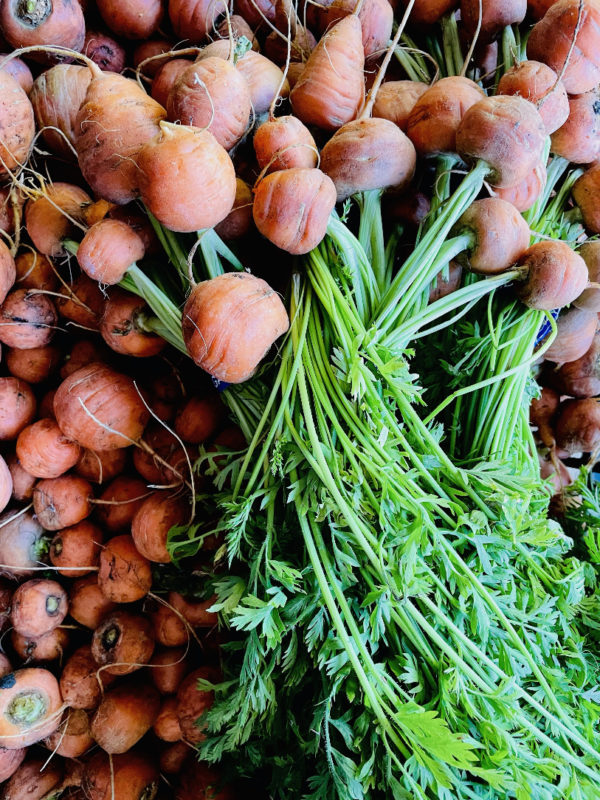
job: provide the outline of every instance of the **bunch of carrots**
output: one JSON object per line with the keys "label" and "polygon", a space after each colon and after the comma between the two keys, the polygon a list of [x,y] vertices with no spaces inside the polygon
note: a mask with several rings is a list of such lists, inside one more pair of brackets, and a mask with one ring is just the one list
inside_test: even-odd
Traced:
{"label": "bunch of carrots", "polygon": [[215,764],[225,757],[237,778],[257,777],[254,792],[328,800],[596,797],[600,749],[594,691],[597,669],[587,650],[597,628],[595,583],[547,516],[550,497],[575,477],[569,459],[600,450],[600,203],[600,5],[597,0],[461,0],[234,1],[0,0],[0,511],[1,619],[0,798],[134,800],[238,797],[238,792]]}

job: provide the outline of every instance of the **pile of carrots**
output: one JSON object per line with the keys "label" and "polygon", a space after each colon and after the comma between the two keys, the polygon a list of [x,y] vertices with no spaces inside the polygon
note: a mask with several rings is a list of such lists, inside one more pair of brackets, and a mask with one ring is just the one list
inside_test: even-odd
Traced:
{"label": "pile of carrots", "polygon": [[[436,246],[404,307],[394,292],[384,293],[376,339],[391,349],[410,329],[409,300],[427,306],[458,294],[465,275],[500,276],[531,310],[562,309],[556,337],[536,369],[543,390],[532,411],[543,477],[551,476],[557,490],[571,483],[575,472],[563,459],[600,450],[600,241],[600,65],[600,5],[597,0],[479,2],[353,0],[300,4],[282,0],[235,0],[234,5],[204,0],[53,0],[1,0],[0,9],[0,438],[0,621],[0,798],[11,800],[63,797],[102,800],[234,798],[218,771],[196,760],[193,746],[204,737],[198,720],[214,697],[199,681],[220,682],[220,636],[213,596],[203,596],[202,572],[221,544],[214,536],[203,541],[202,556],[185,564],[195,581],[192,595],[169,586],[169,532],[194,524],[198,450],[244,450],[246,442],[210,380],[232,385],[249,380],[291,325],[282,297],[296,257],[314,251],[354,194],[382,191],[387,233],[401,226],[412,249],[416,230],[437,201],[424,167],[441,154],[452,154],[436,180],[461,171],[464,206],[441,206]],[[524,217],[545,194],[548,144],[552,153],[570,163],[572,198],[565,201],[578,230],[576,246],[536,235]],[[402,38],[406,30],[423,40],[443,19],[459,25],[448,50],[461,54],[471,77],[453,70],[450,57],[432,78]],[[505,33],[530,28],[526,58],[520,58]],[[253,272],[211,270],[212,257],[237,264],[242,255]],[[195,252],[203,252],[203,275],[194,270]],[[373,261],[383,244],[373,241]]]}

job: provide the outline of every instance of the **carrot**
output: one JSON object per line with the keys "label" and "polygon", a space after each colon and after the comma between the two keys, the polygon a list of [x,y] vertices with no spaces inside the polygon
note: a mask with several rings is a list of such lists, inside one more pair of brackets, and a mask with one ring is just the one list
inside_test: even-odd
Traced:
{"label": "carrot", "polygon": [[154,685],[162,695],[170,695],[176,692],[183,679],[191,669],[191,661],[185,648],[181,647],[156,649],[150,662],[149,676]]}
{"label": "carrot", "polygon": [[57,530],[74,525],[87,517],[92,511],[93,490],[89,482],[75,475],[63,475],[55,478],[41,480],[36,484],[33,494],[33,507],[38,518],[46,530],[51,531]]}
{"label": "carrot", "polygon": [[80,456],[81,449],[79,445],[65,437],[55,421],[51,419],[41,419],[23,429],[19,435],[16,444],[16,454],[25,470],[35,477],[42,478],[56,478],[68,471],[76,464]]}
{"label": "carrot", "polygon": [[[28,160],[33,143],[35,132],[35,123],[32,105],[27,95],[15,78],[4,70],[0,70],[0,180],[4,180],[11,173],[19,170]],[[0,8],[6,8],[6,2]]]}
{"label": "carrot", "polygon": [[168,742],[175,742],[181,740],[182,736],[177,715],[177,699],[173,696],[162,698],[160,710],[153,724],[153,730],[156,736],[163,741]]}
{"label": "carrot", "polygon": [[[174,50],[174,43],[167,39],[160,38],[142,40],[135,48],[132,58],[133,66],[137,69],[142,62],[148,61],[143,65],[142,72],[147,77],[154,78],[165,63],[169,63],[166,58],[157,58],[157,57]],[[147,59],[155,59],[149,61]]]}
{"label": "carrot", "polygon": [[[19,58],[14,57],[5,65],[1,69],[5,71],[13,77],[25,92],[26,94],[30,94],[33,84],[33,77],[31,71],[24,61]],[[9,53],[0,53],[0,64],[8,54]]]}
{"label": "carrot", "polygon": [[461,23],[468,37],[473,37],[478,30],[479,41],[484,42],[491,41],[497,37],[506,26],[521,23],[525,17],[527,9],[527,0],[507,0],[501,3],[493,2],[480,5],[480,0],[461,0],[460,5]]}
{"label": "carrot", "polygon": [[98,584],[97,574],[92,574],[74,581],[69,593],[69,614],[79,624],[92,630],[98,627],[104,617],[115,609],[116,605],[105,597]]}
{"label": "carrot", "polygon": [[91,79],[90,71],[86,67],[68,64],[59,64],[41,73],[34,82],[30,97],[35,116],[35,120],[44,144],[54,153],[71,161],[75,156],[73,149],[76,140],[75,125],[76,114],[84,98]]}
{"label": "carrot", "polygon": [[17,514],[13,511],[9,511],[0,517],[0,570],[2,574],[15,575],[26,577],[33,574],[32,568],[38,568],[42,562],[42,556],[46,548],[45,532],[35,515],[29,512]]}
{"label": "carrot", "polygon": [[410,80],[401,80],[397,81],[387,81],[382,84],[376,95],[371,116],[386,119],[395,123],[402,131],[406,132],[409,117],[416,103],[429,88],[428,84]]}
{"label": "carrot", "polygon": [[287,115],[276,118],[271,118],[258,127],[253,139],[253,144],[258,164],[261,170],[266,170],[265,174],[276,171],[296,167],[317,167],[318,153],[314,138],[306,126],[297,118],[291,115]]}
{"label": "carrot", "polygon": [[585,226],[591,233],[595,234],[600,233],[600,162],[597,162],[588,168],[577,180],[572,191],[573,198],[579,207]]}
{"label": "carrot", "polygon": [[67,758],[78,758],[85,754],[95,744],[91,735],[89,717],[83,709],[67,709],[64,714],[57,730],[43,741],[42,744],[57,755]]}
{"label": "carrot", "polygon": [[577,453],[586,453],[595,450],[600,444],[600,404],[596,397],[583,399],[571,400],[561,404],[555,427],[555,436],[560,457]]}
{"label": "carrot", "polygon": [[340,127],[324,147],[321,153],[321,170],[335,182],[338,203],[359,192],[392,187],[399,191],[404,190],[413,178],[416,165],[416,151],[411,141],[393,122],[380,118],[363,118],[347,123]]}
{"label": "carrot", "polygon": [[78,339],[74,343],[70,352],[66,357],[65,362],[61,368],[60,373],[61,378],[64,379],[81,368],[86,366],[91,363],[101,361],[106,363],[110,361],[110,351],[102,342],[90,339]]}
{"label": "carrot", "polygon": [[0,307],[0,341],[10,347],[21,349],[28,349],[42,347],[50,342],[55,333],[58,318],[55,306],[50,298],[46,295],[35,293],[25,289],[15,289],[8,294]]}
{"label": "carrot", "polygon": [[101,16],[108,27],[119,36],[128,39],[146,39],[156,33],[163,19],[163,4],[158,0],[120,0],[97,0],[97,6]]}
{"label": "carrot", "polygon": [[152,318],[152,313],[144,300],[133,294],[116,288],[111,293],[105,305],[104,313],[100,325],[100,332],[104,341],[113,351],[125,355],[148,358],[156,355],[164,349],[166,342],[149,328],[148,320]]}
{"label": "carrot", "polygon": [[275,0],[237,0],[236,5],[237,14],[238,12],[253,29],[264,23],[264,18],[273,23],[276,17]]}
{"label": "carrot", "polygon": [[351,15],[339,21],[324,35],[310,55],[303,71],[289,96],[295,114],[307,125],[314,125],[325,130],[332,131],[355,118],[363,101],[364,95],[364,52],[362,43],[361,24],[357,16]]}
{"label": "carrot", "polygon": [[551,139],[553,152],[572,162],[580,164],[587,164],[600,158],[600,90],[596,88],[583,94],[568,99],[569,113],[565,123],[553,133]]}
{"label": "carrot", "polygon": [[495,274],[505,271],[519,259],[527,250],[530,239],[529,227],[523,218],[511,204],[499,198],[492,197],[474,201],[459,219],[453,231],[455,236],[467,232],[475,238],[472,246],[457,256],[457,260],[471,271],[481,274]]}
{"label": "carrot", "polygon": [[519,62],[506,71],[500,78],[497,89],[498,94],[507,95],[518,95],[534,103],[543,121],[548,134],[552,133],[563,125],[569,115],[569,102],[565,88],[554,70],[539,61],[527,60]]}
{"label": "carrot", "polygon": [[29,756],[14,773],[3,789],[3,800],[51,800],[55,796],[63,780],[64,766],[62,759],[55,759],[43,769],[46,759],[35,756]]}
{"label": "carrot", "polygon": [[519,212],[523,212],[531,208],[538,198],[543,190],[547,180],[546,169],[544,164],[540,161],[534,167],[521,181],[513,186],[501,188],[495,187],[493,191],[494,195],[512,204]]}
{"label": "carrot", "polygon": [[3,747],[0,747],[0,782],[5,782],[15,773],[22,763],[27,752],[27,748],[15,749],[7,749]]}
{"label": "carrot", "polygon": [[587,285],[588,275],[585,263],[565,242],[556,240],[539,242],[528,248],[518,262],[527,274],[525,281],[518,286],[517,291],[522,301],[529,307],[549,310],[567,305],[577,298]]}
{"label": "carrot", "polygon": [[84,207],[92,201],[89,195],[79,187],[65,182],[56,182],[46,187],[35,199],[28,201],[25,207],[25,221],[28,234],[39,252],[50,257],[55,258],[65,255],[63,240],[73,235],[76,230],[76,223],[82,223],[84,214]]}
{"label": "carrot", "polygon": [[[289,49],[290,62],[303,64],[316,45],[317,40],[310,30],[297,22],[297,15],[292,11],[291,36],[287,38],[287,16],[285,23],[280,26],[285,29],[280,32],[272,31],[265,40],[263,48],[264,55],[275,64],[282,66],[286,64]],[[223,30],[223,36],[227,37],[227,33]]]}
{"label": "carrot", "polygon": [[70,657],[64,665],[60,677],[60,688],[62,697],[66,705],[75,709],[93,710],[97,707],[102,697],[103,687],[112,684],[116,678],[105,670],[98,671],[98,665],[93,656],[90,645],[86,644],[78,648]]}
{"label": "carrot", "polygon": [[234,13],[229,16],[229,19],[224,19],[217,27],[217,32],[220,37],[224,38],[228,38],[230,29],[234,38],[238,40],[244,37],[250,42],[253,50],[260,53],[260,46],[257,38],[252,28],[243,16]]}
{"label": "carrot", "polygon": [[[251,376],[272,345],[290,327],[287,313],[279,297],[265,281],[247,273],[226,273],[215,278],[196,284],[184,306],[182,329],[187,349],[195,363],[220,380],[239,384]],[[326,180],[330,185],[330,198],[335,190],[329,178],[318,173],[325,180],[318,178],[320,186]],[[275,173],[265,179],[261,185],[279,175],[291,172],[305,172],[305,170],[292,170],[285,173]]]}
{"label": "carrot", "polygon": [[7,440],[16,439],[21,431],[34,420],[36,412],[36,398],[29,384],[19,378],[11,377],[0,377],[0,440]]}
{"label": "carrot", "polygon": [[100,569],[98,575],[98,585],[107,599],[119,603],[135,602],[145,596],[151,588],[152,576],[150,562],[138,552],[131,537],[127,535],[113,537],[106,545],[100,556]]}
{"label": "carrot", "polygon": [[155,644],[151,622],[144,616],[123,610],[117,610],[104,617],[100,625],[95,629],[92,640],[91,651],[96,663],[111,675],[126,675],[138,669],[149,662],[153,652]]}
{"label": "carrot", "polygon": [[177,407],[182,403],[185,395],[185,390],[177,374],[170,368],[166,371],[157,371],[150,382],[144,389],[144,395],[148,404],[159,419],[164,422],[169,423],[174,419]]}
{"label": "carrot", "polygon": [[[0,28],[5,39],[15,48],[50,44],[79,51],[83,45],[85,33],[85,23],[82,9],[79,3],[74,3],[67,0],[55,0],[51,3],[46,3],[42,0],[34,0],[26,5],[14,0],[9,0],[0,7]],[[30,57],[44,61],[56,59],[54,55],[34,53]]]}
{"label": "carrot", "polygon": [[197,743],[203,739],[201,715],[212,706],[214,699],[214,692],[200,690],[197,683],[201,679],[217,684],[221,679],[217,669],[209,666],[203,666],[188,674],[179,687],[177,694],[177,715],[184,739],[191,743]]}
{"label": "carrot", "polygon": [[183,441],[192,444],[201,444],[212,438],[223,422],[226,416],[226,408],[216,391],[209,394],[190,397],[178,411],[175,418],[175,431]]}
{"label": "carrot", "polygon": [[69,631],[63,628],[57,628],[45,634],[36,637],[20,634],[14,629],[11,633],[11,646],[21,660],[23,665],[38,664],[62,659],[69,644]]}
{"label": "carrot", "polygon": [[88,574],[99,562],[100,549],[103,541],[103,535],[101,529],[87,520],[83,520],[77,524],[59,531],[52,540],[49,551],[50,562],[58,568],[58,572],[66,577],[75,578]]}
{"label": "carrot", "polygon": [[12,496],[13,490],[12,475],[6,462],[2,456],[0,456],[0,511],[4,510],[10,501]]}
{"label": "carrot", "polygon": [[498,96],[482,98],[466,111],[456,131],[456,151],[468,162],[484,160],[490,168],[490,183],[498,187],[513,186],[523,179],[540,160],[544,144],[545,134],[544,123],[532,103],[518,96]]}
{"label": "carrot", "polygon": [[177,121],[186,126],[192,126],[208,131],[225,150],[230,150],[241,138],[248,128],[252,108],[250,92],[245,78],[232,63],[222,58],[214,57],[205,57],[190,65],[180,74],[168,96],[167,109],[171,122]]}
{"label": "carrot", "polygon": [[102,484],[112,480],[123,472],[127,463],[127,451],[124,449],[104,451],[96,451],[88,449],[83,449],[74,470],[76,474],[93,483]]}
{"label": "carrot", "polygon": [[144,502],[132,521],[131,535],[138,551],[150,561],[165,563],[170,562],[171,558],[167,548],[168,533],[172,527],[181,525],[189,519],[189,505],[184,498],[171,496],[161,492],[153,492]]}
{"label": "carrot", "polygon": [[152,623],[154,635],[156,642],[166,648],[177,648],[187,644],[191,636],[181,615],[177,613],[164,604],[154,601],[145,606],[145,612]]}
{"label": "carrot", "polygon": [[175,436],[163,426],[156,423],[151,423],[146,430],[142,441],[148,446],[148,450],[140,448],[136,449],[133,456],[133,461],[136,471],[150,484],[168,485],[182,482],[189,471],[188,458],[192,459],[194,454],[183,448]]}
{"label": "carrot", "polygon": [[[357,16],[361,24],[362,41],[364,52],[366,58],[382,54],[386,49],[392,36],[392,30],[394,18],[393,8],[388,0],[363,0],[359,7]],[[352,13],[357,4],[352,0],[335,0],[324,8],[318,8],[317,13],[319,22],[318,27],[319,32],[324,32],[329,29],[332,24]]]}
{"label": "carrot", "polygon": [[21,253],[15,258],[16,288],[27,289],[36,289],[54,291],[58,287],[59,283],[55,270],[53,266],[46,256],[33,250],[28,250]]}
{"label": "carrot", "polygon": [[600,81],[600,8],[594,0],[559,0],[550,6],[541,20],[535,24],[528,39],[527,46],[528,57],[546,63],[559,75],[568,94],[575,95],[592,90]]}
{"label": "carrot", "polygon": [[141,146],[158,132],[158,124],[166,115],[165,110],[142,90],[135,81],[113,73],[103,72],[96,68],[87,90],[86,97],[77,114],[75,127],[78,161],[82,174],[95,193],[106,200],[122,205],[135,198],[138,192],[138,173],[135,159]]}
{"label": "carrot", "polygon": [[[600,394],[600,331],[597,330],[589,348],[581,357],[564,364],[557,371],[555,367],[543,374],[544,380],[548,380],[553,388],[562,395],[566,395],[576,398],[594,397]],[[545,387],[542,392],[546,391]]]}
{"label": "carrot", "polygon": [[252,191],[249,185],[245,181],[240,178],[236,178],[236,193],[232,209],[222,221],[217,224],[214,228],[219,237],[226,240],[233,239],[239,239],[247,235],[252,229],[254,225],[252,214]]}
{"label": "carrot", "polygon": [[106,530],[111,533],[119,532],[129,527],[133,518],[147,496],[149,492],[144,481],[136,477],[131,477],[127,475],[121,475],[113,480],[99,496],[101,503],[97,506],[96,513],[98,519]]}
{"label": "carrot", "polygon": [[121,73],[125,69],[127,58],[127,54],[124,48],[115,39],[104,32],[97,30],[91,30],[87,28],[82,52],[103,70],[117,73]]}
{"label": "carrot", "polygon": [[555,443],[553,425],[560,402],[560,396],[552,389],[543,387],[539,398],[533,398],[530,405],[530,423],[535,430],[536,439],[546,446],[551,448]]}
{"label": "carrot", "polygon": [[213,766],[195,759],[187,764],[180,778],[176,793],[176,800],[194,800],[200,796],[212,800],[235,800],[236,795],[231,786],[225,785],[223,778]]}
{"label": "carrot", "polygon": [[79,326],[93,330],[98,330],[101,316],[103,312],[105,299],[97,282],[92,280],[86,274],[81,274],[74,279],[68,288],[63,288],[63,294],[61,298],[57,299],[56,306],[62,317]]}
{"label": "carrot", "polygon": [[528,0],[527,6],[528,16],[537,21],[543,18],[545,14],[552,5],[558,1],[556,0]]}
{"label": "carrot", "polygon": [[53,403],[56,389],[50,389],[41,398],[38,411],[38,416],[41,418],[45,418],[54,419],[55,417],[53,407]]}
{"label": "carrot", "polygon": [[62,623],[68,611],[68,603],[66,591],[55,581],[47,579],[32,579],[20,585],[15,591],[12,598],[11,615],[11,623],[16,631],[21,634],[32,637],[41,636],[51,631]]}
{"label": "carrot", "polygon": [[216,599],[214,596],[202,601],[186,599],[183,595],[173,591],[168,594],[168,601],[171,606],[182,615],[192,628],[210,628],[216,625],[218,621],[217,613],[206,610],[215,603]]}
{"label": "carrot", "polygon": [[17,275],[16,270],[16,264],[10,251],[5,243],[0,238],[0,303],[3,303],[8,293],[15,283]]}
{"label": "carrot", "polygon": [[187,40],[191,43],[201,42],[212,31],[217,19],[225,11],[226,3],[222,0],[169,0],[168,7],[169,17],[177,38]]}
{"label": "carrot", "polygon": [[12,376],[19,378],[31,384],[38,384],[47,380],[55,371],[58,367],[62,356],[61,350],[55,344],[50,344],[43,346],[26,349],[6,348],[5,363]]}
{"label": "carrot", "polygon": [[[600,241],[596,240],[592,240],[583,243],[577,252],[583,259],[587,268],[589,281],[593,283],[600,283]],[[591,311],[600,312],[600,288],[588,288],[583,291],[579,297],[575,299],[573,304],[579,308]]]}
{"label": "carrot", "polygon": [[[12,235],[15,231],[15,223],[16,215],[20,218],[25,200],[23,193],[16,187],[0,187],[0,230]],[[0,150],[0,158],[3,156]],[[2,103],[0,98],[0,104]]]}
{"label": "carrot", "polygon": [[160,65],[153,79],[151,89],[151,97],[164,107],[167,107],[168,97],[175,83],[181,74],[190,66],[190,60],[183,58],[177,58]]}
{"label": "carrot", "polygon": [[100,363],[92,363],[78,370],[61,383],[56,394],[54,404],[57,422],[63,433],[87,448],[97,450],[107,450],[125,447],[138,440],[150,416],[131,379]]}
{"label": "carrot", "polygon": [[34,476],[29,475],[22,467],[14,453],[6,458],[6,463],[9,470],[12,482],[12,499],[18,502],[31,501],[33,494],[33,489],[37,480]]}
{"label": "carrot", "polygon": [[598,327],[598,315],[594,312],[584,310],[573,307],[561,313],[557,322],[557,335],[545,353],[546,359],[560,365],[574,361],[584,356],[592,344]]}
{"label": "carrot", "polygon": [[150,729],[158,716],[160,708],[160,696],[154,687],[148,683],[128,681],[109,690],[101,701],[92,719],[90,727],[91,733],[98,745],[106,752],[113,754],[127,753]]}
{"label": "carrot", "polygon": [[107,215],[112,219],[118,220],[125,223],[136,232],[143,242],[146,255],[163,255],[162,246],[146,213],[142,212],[137,203],[132,203],[122,206],[114,206]]}
{"label": "carrot", "polygon": [[6,749],[18,749],[34,744],[52,733],[58,727],[62,702],[58,683],[52,673],[42,668],[31,667],[18,670],[7,675],[0,679],[0,742]]}
{"label": "carrot", "polygon": [[123,222],[112,219],[103,219],[92,226],[85,234],[78,248],[77,259],[82,271],[92,279],[102,284],[111,285],[117,283],[122,279],[130,265],[143,258],[145,251],[144,245],[142,240],[135,231]]}
{"label": "carrot", "polygon": [[133,751],[113,756],[109,761],[109,756],[103,752],[96,753],[85,763],[82,784],[86,800],[151,800],[156,797],[158,789],[159,775],[155,761],[149,754]]}
{"label": "carrot", "polygon": [[192,748],[185,742],[179,741],[172,743],[166,743],[160,751],[159,758],[160,771],[164,774],[171,775],[179,775],[187,760],[189,759],[193,752]]}
{"label": "carrot", "polygon": [[273,173],[262,179],[256,188],[253,209],[253,217],[258,230],[274,244],[289,253],[296,255],[307,253],[320,243],[326,232],[329,216],[335,205],[337,192],[333,181],[319,169],[295,168]]}
{"label": "carrot", "polygon": [[[236,192],[235,170],[228,154],[210,131],[190,127],[161,123],[159,135],[142,148],[138,158],[141,196],[148,208],[167,228],[178,231],[189,232],[213,226],[224,219],[232,209]],[[202,195],[189,189],[200,179],[203,186]]]}

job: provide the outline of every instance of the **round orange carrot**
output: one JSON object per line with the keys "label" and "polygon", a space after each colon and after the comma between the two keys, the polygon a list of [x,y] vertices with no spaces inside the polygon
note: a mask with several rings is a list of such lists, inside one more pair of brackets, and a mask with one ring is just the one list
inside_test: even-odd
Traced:
{"label": "round orange carrot", "polygon": [[81,449],[79,445],[66,437],[53,419],[41,419],[22,430],[16,442],[16,453],[24,469],[32,475],[39,478],[53,478],[58,477],[66,472],[76,464],[80,456]]}
{"label": "round orange carrot", "polygon": [[91,721],[90,730],[95,741],[106,753],[117,754],[126,753],[150,730],[158,715],[160,708],[160,696],[152,684],[136,681],[127,681],[117,685],[106,692]]}
{"label": "round orange carrot", "polygon": [[89,516],[93,509],[92,505],[93,493],[90,483],[77,475],[63,475],[56,478],[40,480],[36,485],[33,494],[33,504],[35,512],[40,522],[46,530],[57,530],[74,525]]}
{"label": "round orange carrot", "polygon": [[53,674],[44,669],[31,667],[18,670],[0,679],[0,745],[8,749],[19,749],[35,743],[49,735],[59,726],[62,701],[59,686]]}
{"label": "round orange carrot", "polygon": [[0,440],[7,440],[16,439],[21,431],[34,420],[36,410],[36,401],[35,396],[28,383],[18,378],[12,377],[0,377]]}
{"label": "round orange carrot", "polygon": [[123,222],[112,219],[102,219],[94,224],[85,234],[78,248],[77,257],[78,262],[83,272],[94,280],[101,284],[111,285],[119,282],[133,263],[143,258],[145,250],[143,241],[135,231]]}
{"label": "round orange carrot", "polygon": [[63,666],[60,678],[60,689],[63,700],[70,708],[89,710],[96,708],[100,702],[104,686],[109,685],[115,680],[115,676],[110,675],[106,670],[99,670],[98,665],[92,654],[90,645],[83,645],[74,652]]}
{"label": "round orange carrot", "polygon": [[77,580],[73,584],[69,593],[69,613],[72,618],[81,625],[93,630],[99,625],[104,617],[115,609],[116,605],[105,597],[98,584],[97,576],[93,574]]}
{"label": "round orange carrot", "polygon": [[119,603],[135,602],[145,596],[151,588],[152,580],[151,563],[138,552],[131,536],[121,535],[111,539],[102,551],[100,557],[100,569],[98,575],[98,585],[107,599]]}
{"label": "round orange carrot", "polygon": [[86,519],[76,524],[61,530],[55,535],[50,544],[49,555],[51,563],[58,569],[58,573],[67,577],[74,578],[86,575],[99,563],[99,558],[103,537],[101,529]]}
{"label": "round orange carrot", "polygon": [[68,611],[67,595],[64,589],[55,581],[47,579],[32,579],[20,585],[15,591],[12,598],[11,621],[14,628],[20,634],[33,637],[40,636],[49,632],[61,624]]}

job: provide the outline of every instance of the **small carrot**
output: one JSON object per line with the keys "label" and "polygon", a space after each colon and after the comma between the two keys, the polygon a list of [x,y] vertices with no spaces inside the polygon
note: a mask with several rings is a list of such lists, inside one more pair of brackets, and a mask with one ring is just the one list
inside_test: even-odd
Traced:
{"label": "small carrot", "polygon": [[41,524],[49,531],[56,531],[77,524],[91,514],[92,510],[93,491],[91,484],[79,476],[69,474],[54,478],[41,480],[36,485],[33,492],[33,504],[35,512]]}
{"label": "small carrot", "polygon": [[110,689],[106,692],[91,721],[90,730],[95,741],[106,753],[117,754],[126,753],[150,730],[160,712],[160,695],[150,683],[129,680]]}
{"label": "small carrot", "polygon": [[45,579],[32,579],[20,585],[15,591],[12,598],[11,617],[11,622],[16,631],[23,635],[34,637],[46,634],[61,624],[68,611],[67,593],[60,584],[53,580]]}
{"label": "small carrot", "polygon": [[118,610],[106,616],[94,632],[92,640],[91,651],[96,663],[111,675],[125,675],[138,669],[150,661],[155,645],[151,622],[144,616],[122,610]]}
{"label": "small carrot", "polygon": [[53,419],[41,419],[22,430],[16,442],[16,453],[24,469],[32,475],[39,478],[56,478],[68,471],[76,464],[80,456],[81,450],[79,445],[66,437]]}
{"label": "small carrot", "polygon": [[115,603],[107,599],[99,587],[97,575],[93,574],[74,581],[69,593],[69,614],[79,624],[92,630],[96,629],[106,615],[112,612],[116,607]]}
{"label": "small carrot", "polygon": [[150,562],[138,552],[130,535],[121,535],[112,538],[101,552],[100,559],[100,567],[98,575],[98,584],[102,592],[108,600],[120,603],[129,603],[140,599],[146,595],[151,588],[152,580],[152,574]]}
{"label": "small carrot", "polygon": [[60,681],[60,688],[63,700],[70,707],[76,709],[91,710],[97,707],[102,697],[103,687],[112,684],[116,678],[105,670],[98,671],[98,665],[91,652],[91,646],[86,644],[78,648],[65,663],[61,672]]}
{"label": "small carrot", "polygon": [[103,536],[101,529],[86,519],[74,525],[60,530],[51,541],[49,551],[49,557],[52,564],[58,569],[58,573],[66,577],[75,578],[86,575],[98,565]]}
{"label": "small carrot", "polygon": [[59,726],[62,701],[58,683],[52,673],[42,668],[27,667],[8,674],[0,679],[0,745],[8,749],[19,749],[35,743],[49,735]]}

